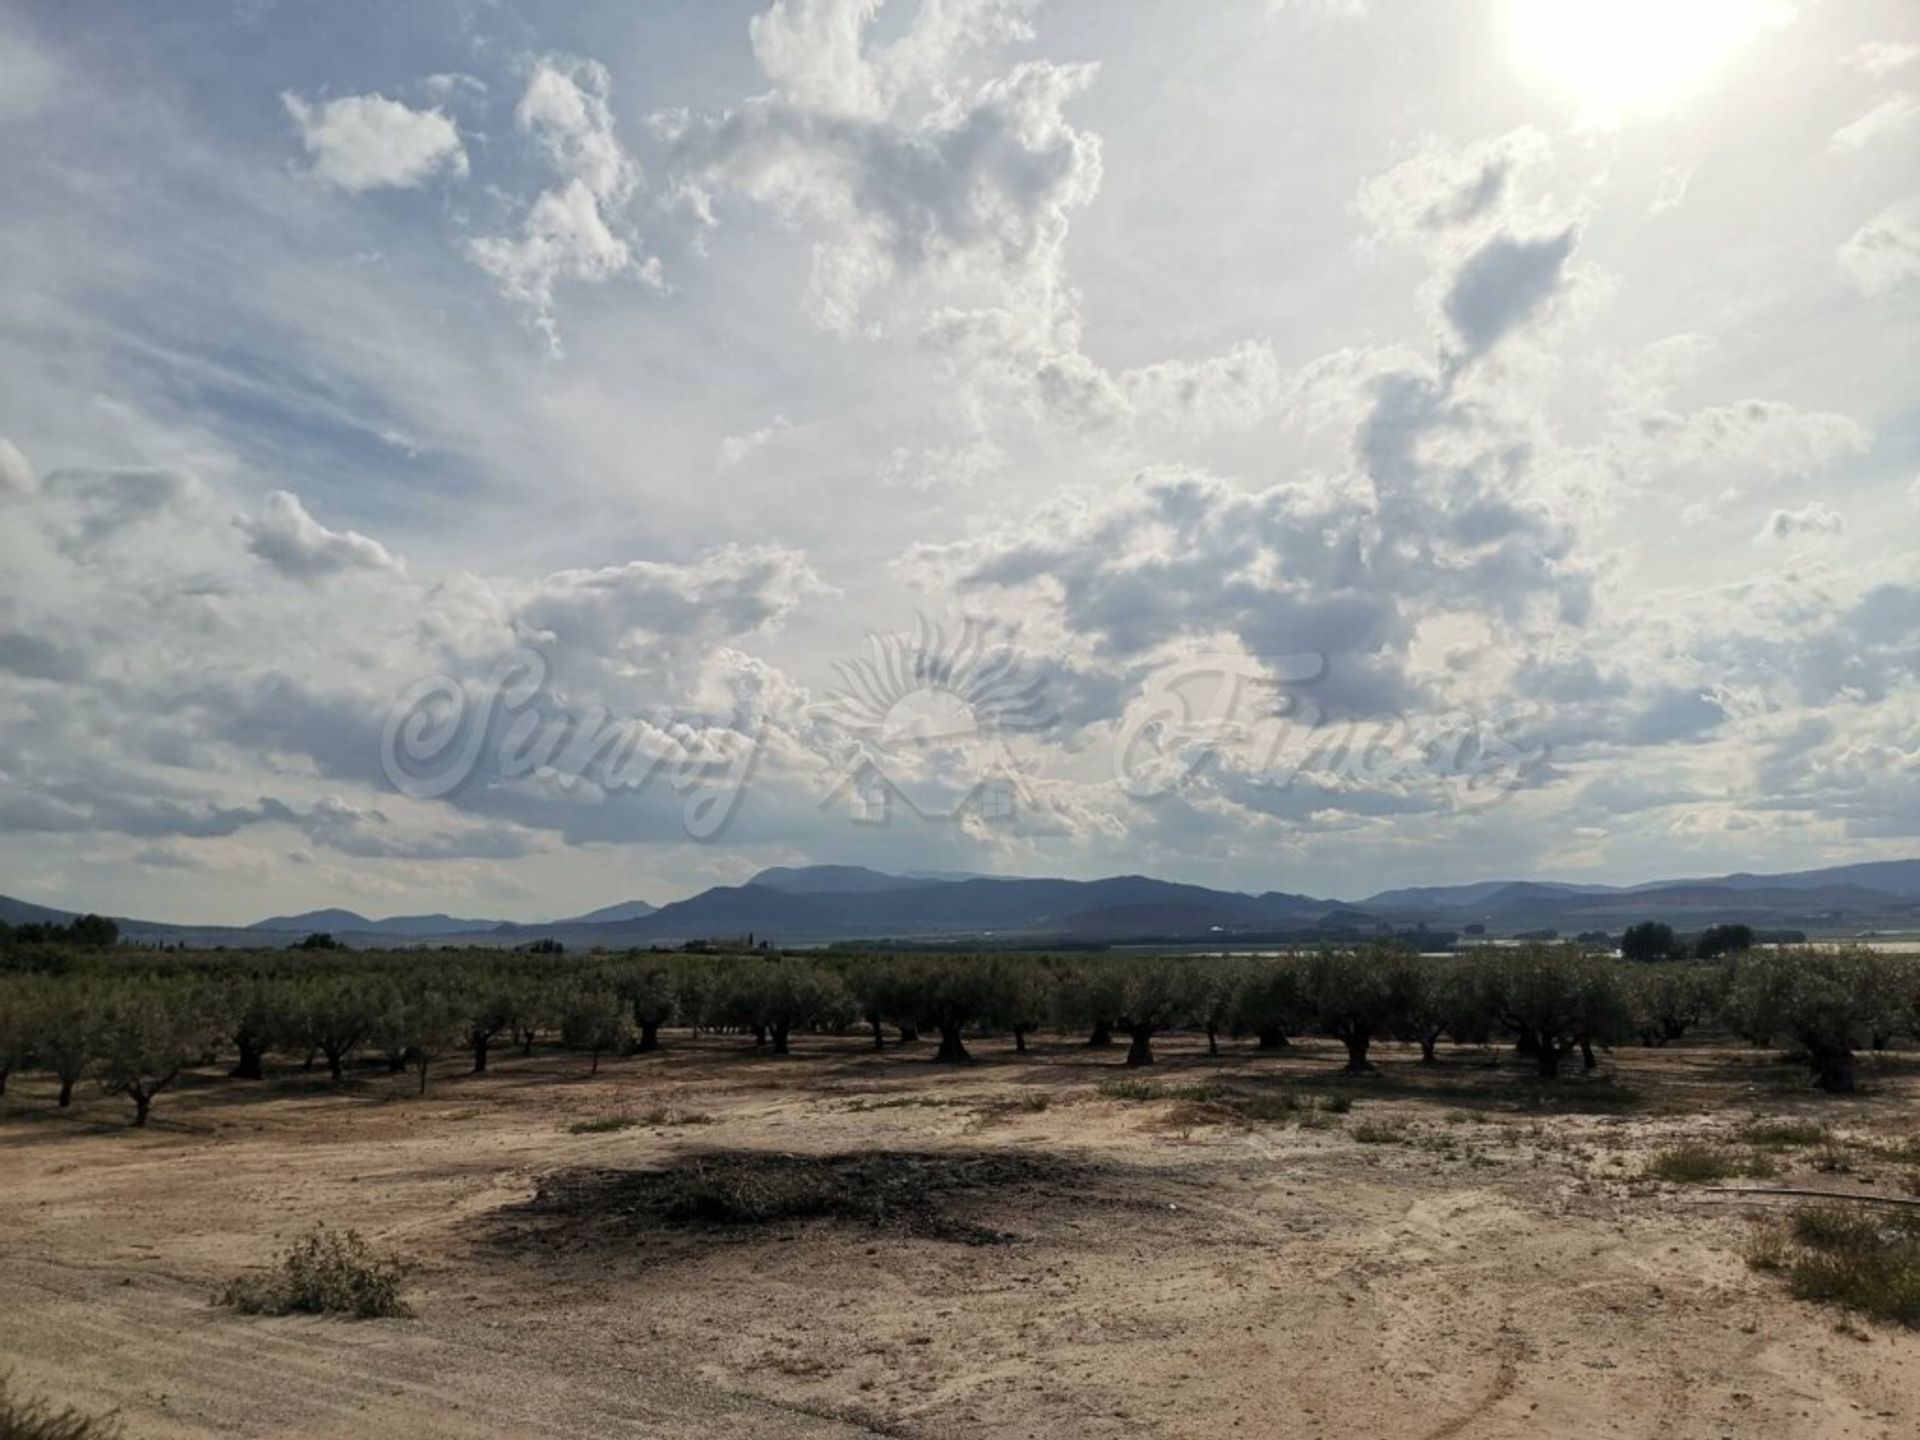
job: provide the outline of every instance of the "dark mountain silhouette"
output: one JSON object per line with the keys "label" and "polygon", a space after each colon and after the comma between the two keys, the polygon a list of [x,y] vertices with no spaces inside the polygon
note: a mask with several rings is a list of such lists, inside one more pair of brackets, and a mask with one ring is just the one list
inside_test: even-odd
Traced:
{"label": "dark mountain silhouette", "polygon": [[[1276,890],[1254,895],[1132,875],[1090,880],[894,875],[859,866],[777,867],[742,885],[716,887],[659,908],[635,900],[555,921],[527,924],[424,915],[373,921],[352,911],[325,909],[271,919],[247,928],[175,925],[117,917],[125,938],[148,943],[248,946],[287,944],[317,929],[353,945],[452,944],[511,946],[550,936],[572,947],[624,948],[750,934],[776,944],[819,944],[835,940],[878,939],[996,943],[1207,943],[1370,933],[1385,928],[1450,933],[1473,923],[1495,936],[1538,931],[1620,930],[1641,919],[1663,920],[1683,930],[1732,921],[1833,937],[1873,930],[1920,931],[1920,859],[1858,864],[1772,876],[1742,874],[1620,887],[1513,880],[1389,890],[1354,904]],[[0,898],[0,918],[14,924],[69,920],[71,912]]]}

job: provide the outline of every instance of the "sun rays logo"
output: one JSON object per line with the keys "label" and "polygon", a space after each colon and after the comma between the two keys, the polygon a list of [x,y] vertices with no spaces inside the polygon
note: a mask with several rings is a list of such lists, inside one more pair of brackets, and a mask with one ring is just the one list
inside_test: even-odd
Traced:
{"label": "sun rays logo", "polygon": [[923,819],[1007,825],[1035,809],[1028,773],[1010,742],[1020,733],[1044,729],[1054,718],[1046,697],[1046,676],[989,624],[969,617],[953,631],[918,615],[912,635],[868,633],[866,655],[834,664],[842,683],[821,706],[821,717],[841,733],[844,764],[824,804],[844,804],[851,820],[884,825],[901,804]]}

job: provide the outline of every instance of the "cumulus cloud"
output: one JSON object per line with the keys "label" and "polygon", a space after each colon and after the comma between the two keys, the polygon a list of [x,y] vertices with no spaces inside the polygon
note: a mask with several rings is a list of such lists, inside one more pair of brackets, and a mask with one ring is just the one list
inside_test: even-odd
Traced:
{"label": "cumulus cloud", "polygon": [[1488,241],[1462,264],[1446,293],[1442,308],[1470,355],[1483,353],[1543,308],[1561,288],[1565,266],[1576,244],[1576,231],[1570,227],[1556,234],[1525,238],[1502,234]]}
{"label": "cumulus cloud", "polygon": [[1841,270],[1862,294],[1875,295],[1890,293],[1920,276],[1920,204],[1909,202],[1889,207],[1864,225],[1840,247],[1837,257]]}
{"label": "cumulus cloud", "polygon": [[349,570],[370,570],[397,574],[405,570],[402,562],[378,542],[355,531],[332,531],[313,518],[292,492],[274,491],[268,496],[258,517],[237,517],[235,523],[246,536],[247,549],[285,577],[310,583]]}
{"label": "cumulus cloud", "polygon": [[594,60],[555,56],[539,62],[515,111],[515,126],[542,147],[554,169],[564,176],[579,180],[596,200],[618,206],[630,196],[640,180],[639,168],[618,140],[609,103],[611,80],[606,68]]}
{"label": "cumulus cloud", "polygon": [[379,808],[357,806],[338,796],[326,795],[295,820],[312,843],[360,859],[437,861],[469,859],[512,860],[531,854],[538,848],[531,833],[514,824],[492,823],[410,830],[397,824]]}
{"label": "cumulus cloud", "polygon": [[61,547],[70,551],[96,545],[156,518],[185,511],[204,496],[204,488],[196,477],[180,469],[106,470],[78,469],[55,470],[46,476],[40,489],[52,505],[46,513],[58,528],[62,514],[74,517],[61,536]]}
{"label": "cumulus cloud", "polygon": [[438,110],[417,111],[379,94],[347,96],[315,104],[288,90],[280,98],[298,128],[315,176],[342,189],[356,192],[380,188],[412,188],[443,172],[462,178],[468,173],[468,160],[455,124]]}
{"label": "cumulus cloud", "polygon": [[1920,56],[1920,45],[1899,42],[1876,41],[1863,44],[1846,57],[1846,63],[1865,74],[1876,77],[1892,73],[1910,64]]}
{"label": "cumulus cloud", "polygon": [[792,428],[791,424],[783,415],[776,415],[766,424],[740,435],[724,436],[717,449],[716,464],[723,469],[734,468],[765,448],[781,435]]}
{"label": "cumulus cloud", "polygon": [[79,678],[86,673],[87,665],[84,654],[60,646],[42,637],[15,631],[0,631],[0,670],[29,678],[61,681]]}
{"label": "cumulus cloud", "polygon": [[1829,153],[1838,156],[1853,154],[1877,142],[1896,139],[1910,129],[1920,117],[1920,98],[1909,92],[1900,92],[1884,98],[1854,120],[1836,130],[1826,146]]}
{"label": "cumulus cloud", "polygon": [[1359,472],[1342,485],[1319,487],[1288,483],[1250,492],[1192,470],[1152,471],[1101,496],[1074,496],[989,537],[911,552],[907,568],[941,571],[965,591],[1018,591],[1103,660],[1130,664],[1209,637],[1230,636],[1252,657],[1315,653],[1327,656],[1327,676],[1315,695],[1349,714],[1405,705],[1421,692],[1410,658],[1420,625],[1437,614],[1470,615],[1501,628],[1543,617],[1548,624],[1578,623],[1588,607],[1588,578],[1571,559],[1571,534],[1562,521],[1529,497],[1513,455],[1452,391],[1453,380],[1418,370],[1379,376],[1354,440]]}
{"label": "cumulus cloud", "polygon": [[1270,343],[1250,340],[1236,344],[1220,354],[1196,359],[1168,360],[1120,372],[1116,379],[1132,410],[1146,422],[1204,435],[1218,429],[1242,429],[1257,424],[1270,413],[1284,390],[1284,378]]}
{"label": "cumulus cloud", "polygon": [[917,450],[906,446],[896,446],[879,471],[878,477],[882,485],[924,491],[966,488],[1000,471],[1007,462],[1006,452],[992,441],[981,439],[957,445],[924,447]]}
{"label": "cumulus cloud", "polygon": [[530,636],[549,638],[569,648],[600,655],[687,650],[776,627],[808,595],[823,590],[822,582],[798,552],[777,547],[727,547],[689,565],[640,560],[621,566],[560,571],[540,581],[515,609],[515,625]]}
{"label": "cumulus cloud", "polygon": [[31,466],[23,454],[11,441],[0,436],[0,503],[27,498],[34,494],[37,488],[35,477]]}
{"label": "cumulus cloud", "polygon": [[1844,522],[1840,515],[1822,503],[1815,501],[1795,510],[1777,509],[1772,512],[1755,538],[1759,541],[1784,541],[1802,537],[1838,536],[1844,529]]}
{"label": "cumulus cloud", "polygon": [[[977,281],[1024,291],[1043,290],[1054,281],[1071,210],[1092,198],[1101,175],[1098,140],[1067,123],[1062,107],[1092,79],[1092,66],[1027,62],[978,86],[966,100],[935,108],[920,118],[839,107],[874,105],[875,80],[838,80],[831,86],[814,70],[799,71],[805,82],[792,91],[782,85],[721,116],[679,121],[676,149],[680,191],[702,216],[713,217],[718,196],[734,191],[822,229],[805,304],[817,322],[832,330],[859,329],[869,292],[893,282],[924,277],[954,285]],[[788,68],[769,78],[791,81]]]}
{"label": "cumulus cloud", "polygon": [[554,288],[563,280],[597,284],[629,273],[654,288],[663,287],[663,273],[657,257],[643,257],[622,216],[639,183],[640,171],[618,139],[609,102],[612,82],[604,66],[593,60],[554,56],[539,61],[515,112],[516,128],[537,146],[562,182],[542,192],[530,205],[513,235],[475,238],[468,247],[474,262],[498,281],[507,297],[524,307],[556,356],[561,352]]}
{"label": "cumulus cloud", "polygon": [[1550,145],[1544,133],[1530,126],[1460,147],[1447,147],[1429,138],[1417,154],[1364,184],[1355,202],[1355,211],[1377,238],[1402,241],[1491,221],[1514,206],[1524,174],[1540,169],[1551,157]]}
{"label": "cumulus cloud", "polygon": [[1622,468],[1644,475],[1694,468],[1729,475],[1743,485],[1756,477],[1772,479],[1814,475],[1842,458],[1865,452],[1873,440],[1870,431],[1851,417],[1836,412],[1803,410],[1783,402],[1752,399],[1680,413],[1652,406],[1637,407],[1624,414],[1610,439]]}

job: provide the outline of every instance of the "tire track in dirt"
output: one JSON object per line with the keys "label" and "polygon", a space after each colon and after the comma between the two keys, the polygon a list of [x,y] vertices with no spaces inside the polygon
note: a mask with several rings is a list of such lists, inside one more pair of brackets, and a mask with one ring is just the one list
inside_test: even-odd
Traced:
{"label": "tire track in dirt", "polygon": [[397,1433],[529,1437],[558,1440],[639,1428],[649,1434],[695,1436],[729,1429],[759,1435],[841,1437],[894,1434],[872,1422],[821,1413],[799,1405],[613,1368],[627,1385],[590,1376],[576,1356],[546,1369],[537,1385],[514,1384],[507,1361],[517,1352],[512,1333],[472,1335],[472,1321],[426,1332],[427,1321],[368,1333],[343,1320],[227,1316],[194,1298],[111,1281],[86,1269],[15,1260],[0,1270],[11,1293],[41,1297],[0,1315],[0,1351],[56,1373],[77,1361],[107,1383],[124,1416],[203,1428],[208,1434],[344,1434]]}
{"label": "tire track in dirt", "polygon": [[1486,1392],[1469,1410],[1426,1433],[1421,1440],[1452,1440],[1513,1393],[1518,1379],[1519,1363],[1524,1347],[1518,1337],[1509,1336],[1502,1339],[1497,1346],[1499,1361],[1493,1381]]}

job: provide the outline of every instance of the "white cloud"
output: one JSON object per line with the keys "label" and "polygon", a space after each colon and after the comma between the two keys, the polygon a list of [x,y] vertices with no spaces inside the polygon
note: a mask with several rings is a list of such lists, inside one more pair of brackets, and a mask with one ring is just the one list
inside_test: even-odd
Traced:
{"label": "white cloud", "polygon": [[347,96],[315,104],[288,90],[281,97],[313,162],[313,173],[324,181],[350,191],[414,187],[443,172],[462,178],[468,173],[468,160],[455,124],[437,110],[417,111],[378,94]]}
{"label": "white cloud", "polygon": [[1417,242],[1446,230],[1483,228],[1512,214],[1521,203],[1521,191],[1529,174],[1538,171],[1551,160],[1551,146],[1544,132],[1529,126],[1460,147],[1449,147],[1428,136],[1418,153],[1362,185],[1353,208],[1377,238]]}
{"label": "white cloud", "polygon": [[1835,155],[1847,155],[1855,153],[1874,143],[1898,138],[1920,119],[1920,97],[1904,91],[1883,98],[1863,114],[1834,132],[1827,145],[1828,153]]}
{"label": "white cloud", "polygon": [[1467,259],[1455,274],[1442,303],[1447,318],[1471,354],[1482,353],[1497,344],[1501,338],[1541,311],[1561,289],[1566,264],[1577,242],[1577,232],[1570,227],[1557,233],[1527,238],[1498,234]]}
{"label": "white cloud", "polygon": [[798,552],[778,547],[726,547],[690,565],[640,560],[619,566],[561,571],[539,580],[514,608],[514,624],[527,635],[546,638],[585,654],[603,656],[652,650],[670,652],[702,648],[722,640],[775,629],[807,595],[821,592],[823,583]]}
{"label": "white cloud", "polygon": [[967,488],[999,472],[1007,463],[1006,451],[990,440],[978,439],[959,445],[927,447],[917,450],[904,446],[896,447],[880,470],[878,478],[883,485],[925,492]]}
{"label": "white cloud", "polygon": [[538,63],[515,112],[516,128],[533,141],[565,183],[542,192],[527,209],[514,235],[477,238],[468,245],[473,261],[499,281],[506,296],[524,307],[556,356],[561,352],[554,291],[559,282],[599,283],[629,273],[656,290],[663,287],[663,272],[658,257],[642,257],[622,215],[640,180],[640,170],[617,138],[609,101],[611,81],[606,68],[594,60],[549,56]]}
{"label": "white cloud", "polygon": [[1877,77],[1889,74],[1904,67],[1920,57],[1920,45],[1898,42],[1876,41],[1863,44],[1846,57],[1846,63],[1866,74]]}
{"label": "white cloud", "polygon": [[1680,167],[1669,167],[1661,173],[1655,192],[1648,205],[1649,214],[1663,214],[1682,205],[1695,173],[1695,168],[1690,166]]}
{"label": "white cloud", "polygon": [[1279,363],[1269,342],[1242,341],[1222,353],[1196,360],[1168,360],[1120,372],[1116,379],[1131,406],[1143,421],[1203,435],[1219,430],[1248,429],[1270,415],[1284,388]]}
{"label": "white cloud", "polygon": [[470,246],[475,262],[500,282],[505,295],[526,307],[556,356],[561,350],[554,300],[555,285],[566,279],[595,284],[631,272],[656,289],[663,283],[657,258],[639,262],[628,239],[612,230],[599,201],[585,181],[575,178],[560,189],[542,192],[523,218],[517,236],[475,239]]}
{"label": "white cloud", "polygon": [[782,415],[776,415],[767,424],[740,435],[724,436],[717,449],[716,464],[724,470],[736,467],[792,428],[791,423]]}
{"label": "white cloud", "polygon": [[248,550],[287,578],[310,582],[353,569],[401,574],[405,565],[378,542],[355,531],[332,531],[315,520],[291,491],[275,491],[269,494],[258,517],[237,517],[235,523],[246,537]]}
{"label": "white cloud", "polygon": [[561,174],[581,181],[596,199],[616,206],[624,202],[639,182],[640,170],[617,138],[609,102],[612,81],[605,67],[595,60],[555,56],[539,62],[515,111],[516,127],[540,143],[554,168]]}
{"label": "white cloud", "polygon": [[1816,500],[1796,510],[1777,509],[1772,512],[1755,538],[1759,541],[1786,541],[1801,537],[1827,537],[1840,535],[1845,529],[1841,515]]}
{"label": "white cloud", "polygon": [[1860,291],[1868,295],[1886,295],[1920,275],[1920,204],[1909,202],[1890,206],[1860,228],[1838,251],[1837,258],[1842,271]]}
{"label": "white cloud", "polygon": [[806,302],[809,312],[826,328],[846,332],[860,328],[869,295],[890,284],[924,279],[942,285],[983,284],[1042,302],[1055,282],[1070,211],[1088,201],[1099,184],[1099,142],[1066,122],[1062,107],[1092,79],[1093,67],[1027,62],[977,87],[968,99],[941,106],[916,119],[904,114],[876,117],[806,103],[825,84],[811,72],[797,96],[778,88],[720,117],[688,121],[676,144],[681,192],[701,215],[713,216],[716,196],[733,190],[766,205],[791,220],[821,227]]}
{"label": "white cloud", "polygon": [[37,488],[33,470],[23,454],[11,441],[0,436],[0,503],[27,498],[34,494]]}

